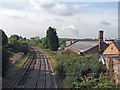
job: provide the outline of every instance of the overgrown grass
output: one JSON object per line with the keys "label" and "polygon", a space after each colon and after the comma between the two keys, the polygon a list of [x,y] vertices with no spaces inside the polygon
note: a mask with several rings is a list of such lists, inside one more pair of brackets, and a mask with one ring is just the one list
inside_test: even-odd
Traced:
{"label": "overgrown grass", "polygon": [[10,59],[12,61],[17,61],[15,60],[19,59],[19,56],[20,58],[23,53],[19,52],[20,53],[17,53],[11,56]]}
{"label": "overgrown grass", "polygon": [[24,57],[16,63],[11,66],[7,71],[7,73],[5,77],[3,78],[2,82],[3,80],[2,84],[3,82],[3,85],[10,81],[12,77],[13,79],[17,74],[17,73],[20,69],[24,63],[28,58],[28,55],[27,55]]}
{"label": "overgrown grass", "polygon": [[45,50],[44,51],[47,55],[49,59],[53,69],[55,72],[57,62],[55,56],[56,58],[56,52],[52,52],[48,50],[43,49]]}

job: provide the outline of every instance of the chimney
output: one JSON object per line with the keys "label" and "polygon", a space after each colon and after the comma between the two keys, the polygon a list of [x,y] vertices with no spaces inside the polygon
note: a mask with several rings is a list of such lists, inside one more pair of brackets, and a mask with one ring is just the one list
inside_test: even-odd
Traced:
{"label": "chimney", "polygon": [[99,47],[99,52],[100,54],[103,50],[103,41],[104,43],[103,38],[103,31],[99,31],[99,35],[98,39],[99,41],[98,40],[99,45],[98,43]]}

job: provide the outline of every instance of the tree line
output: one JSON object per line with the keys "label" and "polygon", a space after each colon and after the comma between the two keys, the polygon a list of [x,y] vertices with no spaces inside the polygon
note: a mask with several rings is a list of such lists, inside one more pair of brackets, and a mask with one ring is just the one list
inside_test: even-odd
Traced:
{"label": "tree line", "polygon": [[41,47],[41,48],[48,49],[52,51],[57,51],[60,45],[59,46],[59,41],[58,36],[56,32],[56,29],[52,27],[50,27],[47,29],[46,36],[37,41],[33,40],[29,40],[31,41],[28,43],[33,44],[34,44]]}
{"label": "tree line", "polygon": [[10,56],[18,52],[24,52],[22,53],[26,54],[30,51],[29,50],[28,44],[26,38],[24,38],[20,36],[16,35],[12,35],[8,38],[4,31],[2,30],[0,30],[1,36],[1,38],[0,38],[2,41],[2,76],[3,78],[6,74],[7,69],[8,71],[10,61],[9,58]]}
{"label": "tree line", "polygon": [[29,48],[28,48],[30,44],[34,44],[40,47],[41,48],[48,50],[48,54],[49,52],[52,57],[53,55],[57,63],[56,68],[57,75],[58,75],[62,78],[64,85],[65,86],[69,88],[88,88],[86,89],[93,88],[113,88],[115,87],[115,83],[110,79],[109,74],[107,71],[105,66],[98,60],[99,56],[97,55],[90,55],[80,56],[75,53],[69,51],[55,52],[57,51],[59,47],[64,48],[65,46],[65,42],[63,42],[59,43],[59,41],[57,33],[55,28],[51,27],[50,26],[47,30],[46,35],[45,37],[41,39],[36,41],[37,40],[29,40],[20,36],[16,35],[11,35],[11,37],[7,38],[6,34],[2,31],[2,44],[3,52],[2,50],[3,55],[2,59],[3,63],[3,73],[5,73],[7,65],[8,59],[7,55],[8,56],[9,54],[7,53],[8,51],[9,50],[13,52],[24,52],[24,54],[27,54],[29,52]]}
{"label": "tree line", "polygon": [[38,45],[42,48],[49,49],[53,51],[57,51],[59,46],[59,42],[58,37],[56,31],[56,29],[51,27],[49,27],[46,33],[46,37],[45,37],[38,41],[32,40],[31,40],[24,38],[21,36],[15,35],[17,34],[12,35],[8,38],[4,31],[2,30],[0,30],[1,36],[1,38],[0,38],[2,42],[2,76],[5,76],[7,68],[9,67],[10,60],[9,59],[10,56],[15,53],[22,52],[26,55],[28,52],[29,54],[29,46],[30,44],[34,44]]}

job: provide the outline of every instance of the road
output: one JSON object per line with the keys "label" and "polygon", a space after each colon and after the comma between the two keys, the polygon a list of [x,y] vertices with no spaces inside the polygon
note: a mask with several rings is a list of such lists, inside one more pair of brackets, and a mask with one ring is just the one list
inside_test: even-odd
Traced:
{"label": "road", "polygon": [[6,88],[10,88],[14,90],[14,89],[19,88],[25,89],[26,88],[32,88],[34,90],[34,89],[43,88],[56,88],[57,90],[57,87],[54,74],[53,70],[48,57],[40,50],[39,50],[34,46],[32,46],[32,53],[28,60],[26,61],[22,67],[22,69],[18,72],[20,72],[19,75],[17,75],[16,79],[10,83],[11,84],[7,87],[3,87]]}

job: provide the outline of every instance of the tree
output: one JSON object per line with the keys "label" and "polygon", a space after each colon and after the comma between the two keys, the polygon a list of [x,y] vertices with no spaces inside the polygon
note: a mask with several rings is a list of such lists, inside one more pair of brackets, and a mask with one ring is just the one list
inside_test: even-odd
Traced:
{"label": "tree", "polygon": [[[55,56],[57,60],[57,64],[56,68],[57,72],[63,80],[64,85],[71,88],[75,88],[76,86],[76,82],[78,86],[78,87],[82,88],[86,88],[101,87],[105,87],[109,86],[111,87],[115,85],[108,84],[107,82],[107,84],[103,86],[103,83],[105,82],[105,78],[106,80],[106,82],[110,80],[107,80],[104,75],[105,75],[104,73],[106,72],[106,68],[105,67],[102,63],[98,61],[98,57],[100,56],[96,55],[90,55],[80,56],[73,52],[67,51],[63,51],[62,54],[59,54]],[[107,77],[109,76],[107,75],[106,75]],[[102,82],[100,81],[104,81]]]}
{"label": "tree", "polygon": [[[99,56],[96,55],[85,55],[87,56],[79,57],[76,59],[70,60],[68,64],[65,65],[66,71],[66,77],[67,75],[65,82],[66,80],[67,85],[71,87],[72,87],[72,82],[74,82],[78,81],[80,83],[91,80],[97,78],[95,79],[100,78],[98,77],[102,74],[100,73],[104,73],[105,69],[105,66],[100,62],[99,62],[97,57]],[[85,83],[83,84],[86,84],[87,87],[87,84],[89,82],[87,82]]]}
{"label": "tree", "polygon": [[28,52],[29,50],[28,46],[29,47],[27,43],[20,43],[19,51],[22,52],[24,52],[25,56]]}
{"label": "tree", "polygon": [[47,37],[45,37],[41,39],[41,48],[49,49],[48,48],[48,42]]}
{"label": "tree", "polygon": [[64,41],[60,43],[60,49],[63,50],[64,50],[65,46],[66,46],[65,41]]}
{"label": "tree", "polygon": [[49,27],[47,31],[47,36],[45,37],[47,37],[49,49],[53,51],[57,51],[59,46],[59,42],[58,37],[56,31],[56,29],[51,27]]}
{"label": "tree", "polygon": [[11,35],[11,37],[9,39],[9,43],[12,44],[16,44],[17,42],[20,38],[18,35]]}
{"label": "tree", "polygon": [[24,52],[24,54],[27,54],[29,50],[28,48],[27,39],[17,35],[11,35],[11,37],[9,39],[9,43],[12,49],[14,49],[15,52]]}

